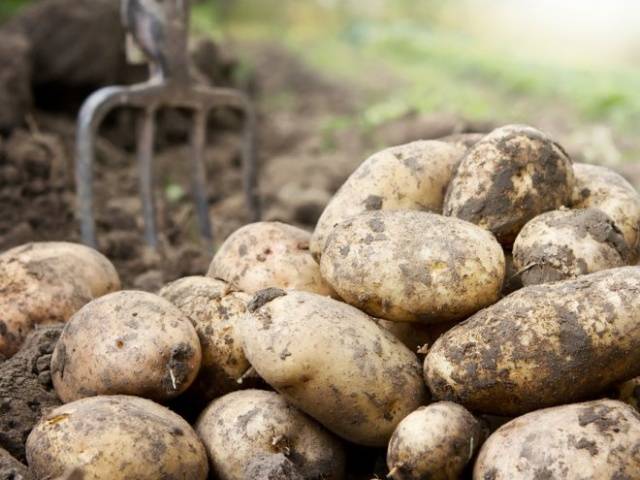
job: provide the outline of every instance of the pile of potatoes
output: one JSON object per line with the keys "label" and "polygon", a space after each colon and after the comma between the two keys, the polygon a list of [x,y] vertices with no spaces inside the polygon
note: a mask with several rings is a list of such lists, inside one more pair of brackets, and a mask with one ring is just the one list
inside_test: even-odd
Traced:
{"label": "pile of potatoes", "polygon": [[88,479],[354,479],[350,468],[365,451],[385,456],[387,478],[394,480],[453,479],[640,479],[640,288],[640,195],[621,177],[607,168],[573,163],[564,149],[546,134],[529,126],[509,125],[483,135],[458,136],[392,147],[370,157],[350,176],[325,209],[313,234],[275,221],[249,224],[232,234],[217,251],[206,275],[182,278],[154,293],[120,290],[117,275],[108,260],[84,246],[55,243],[32,244],[0,254],[0,352],[10,357],[29,330],[45,322],[67,322],[50,361],[53,386],[64,405],[45,414],[25,442],[30,473],[36,479],[55,478],[78,470]]}

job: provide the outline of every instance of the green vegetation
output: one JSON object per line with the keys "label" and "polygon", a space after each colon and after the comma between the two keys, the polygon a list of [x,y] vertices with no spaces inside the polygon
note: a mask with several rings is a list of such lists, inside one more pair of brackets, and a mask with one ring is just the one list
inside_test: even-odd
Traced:
{"label": "green vegetation", "polygon": [[29,3],[29,0],[0,0],[0,22],[5,20],[18,11],[18,9]]}

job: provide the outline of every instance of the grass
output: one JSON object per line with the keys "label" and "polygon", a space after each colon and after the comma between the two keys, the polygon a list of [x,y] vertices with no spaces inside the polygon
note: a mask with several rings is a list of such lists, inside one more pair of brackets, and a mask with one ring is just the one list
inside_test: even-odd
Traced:
{"label": "grass", "polygon": [[30,2],[30,0],[0,0],[0,22],[4,21],[14,14],[21,8]]}

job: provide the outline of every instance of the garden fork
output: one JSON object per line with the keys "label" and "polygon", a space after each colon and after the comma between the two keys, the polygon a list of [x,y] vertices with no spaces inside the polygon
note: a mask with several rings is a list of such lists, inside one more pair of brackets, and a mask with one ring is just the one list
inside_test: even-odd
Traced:
{"label": "garden fork", "polygon": [[208,210],[204,156],[208,114],[213,108],[226,107],[241,111],[244,115],[244,135],[242,156],[244,189],[252,220],[257,220],[260,215],[255,154],[255,114],[247,97],[236,89],[214,88],[192,81],[188,50],[189,0],[122,0],[122,16],[124,25],[148,60],[151,77],[147,82],[130,86],[118,86],[106,87],[95,92],[84,103],[79,114],[76,147],[76,177],[79,215],[83,243],[97,248],[96,228],[93,210],[93,169],[96,138],[100,124],[108,112],[117,107],[132,107],[143,111],[138,126],[137,156],[146,242],[154,248],[158,246],[152,160],[155,129],[155,115],[159,108],[166,106],[187,109],[193,112],[191,136],[191,175],[193,192],[201,236],[211,245],[213,237]]}

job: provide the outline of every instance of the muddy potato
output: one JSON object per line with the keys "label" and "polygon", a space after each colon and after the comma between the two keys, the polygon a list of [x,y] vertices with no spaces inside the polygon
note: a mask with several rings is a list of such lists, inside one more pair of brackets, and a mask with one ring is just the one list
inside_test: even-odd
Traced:
{"label": "muddy potato", "polygon": [[571,161],[565,151],[545,134],[531,127],[520,125],[508,125],[495,130],[476,143],[463,158],[448,188],[444,204],[444,214],[466,220],[490,230],[502,245],[510,246],[525,223],[541,213],[570,204],[574,183],[574,179]]}
{"label": "muddy potato", "polygon": [[567,279],[602,270],[624,266],[629,263],[631,253],[620,231],[611,219],[601,210],[589,208],[574,210],[554,210],[537,216],[523,227],[513,245],[514,267],[521,272],[521,278],[524,285],[530,285]]}
{"label": "muddy potato", "polygon": [[452,145],[438,141],[418,141],[407,144],[388,148],[373,155],[363,162],[346,181],[334,196],[321,215],[311,239],[311,252],[316,259],[321,258],[327,238],[334,226],[353,216],[372,210],[397,210],[402,209],[431,211],[441,213],[446,188],[452,177],[454,169],[465,150],[464,146]]}
{"label": "muddy potato", "polygon": [[52,356],[51,368],[53,384],[58,395],[64,403],[84,397],[103,394],[124,394],[135,395],[161,401],[175,397],[187,389],[197,375],[201,360],[201,347],[195,330],[188,318],[176,307],[167,300],[149,293],[137,291],[121,291],[104,296],[89,303],[72,316],[65,326]]}
{"label": "muddy potato", "polygon": [[624,403],[612,400],[597,400],[589,402],[560,406],[536,411],[510,421],[490,436],[481,449],[474,468],[473,480],[527,480],[550,479],[575,480],[588,479],[640,479],[640,415]]}
{"label": "muddy potato", "polygon": [[129,479],[146,480],[157,480],[163,478],[191,480],[207,479],[208,469],[206,451],[196,434],[187,422],[171,411],[149,400],[130,396],[117,395],[86,398],[56,408],[42,418],[29,435],[26,445],[26,453],[29,466],[36,479],[56,478],[75,467],[82,468],[85,480],[125,480]]}
{"label": "muddy potato", "polygon": [[525,287],[474,315],[439,338],[430,350],[425,361],[425,377],[435,399],[456,401],[473,411],[507,416],[521,414],[544,407],[586,399],[622,381],[640,375],[640,330],[637,325],[640,314],[640,267],[621,267],[558,282]]}
{"label": "muddy potato", "polygon": [[640,411],[640,376],[627,381],[622,383],[617,387],[618,393],[618,399],[627,403],[632,406],[637,410]]}
{"label": "muddy potato", "polygon": [[395,480],[421,480],[427,478],[431,480],[458,480],[482,441],[482,426],[463,406],[450,402],[437,402],[428,406],[417,409],[400,422],[390,440],[387,452],[388,478]]}
{"label": "muddy potato", "polygon": [[350,306],[327,297],[304,292],[271,289],[259,292],[249,306],[250,313],[240,323],[240,334],[247,358],[263,379],[279,392],[291,403],[317,420],[331,431],[352,442],[370,446],[384,446],[400,420],[427,400],[427,393],[420,375],[420,367],[417,357],[390,333],[375,324],[369,316]]}
{"label": "muddy potato", "polygon": [[314,421],[287,403],[282,396],[274,392],[252,389],[230,393],[212,402],[202,413],[196,424],[196,429],[207,450],[213,470],[220,480],[256,480],[266,478],[265,471],[257,471],[255,476],[248,476],[247,472],[252,470],[251,463],[257,458],[261,458],[260,464],[265,470],[270,463],[274,467],[288,468],[293,470],[303,478],[337,480],[344,478],[345,456],[341,442]]}
{"label": "muddy potato", "polygon": [[321,261],[321,273],[342,299],[373,316],[395,321],[431,323],[463,318],[496,301],[499,297],[504,277],[504,255],[501,247],[491,233],[468,222],[431,213],[404,210],[393,211],[367,212],[344,222],[335,227],[328,239]]}
{"label": "muddy potato", "polygon": [[227,238],[214,257],[206,276],[221,279],[248,293],[254,293],[262,289],[273,287],[277,288],[303,290],[329,296],[333,292],[322,278],[317,264],[309,253],[310,234],[302,229],[279,222],[257,222],[240,228]]}

